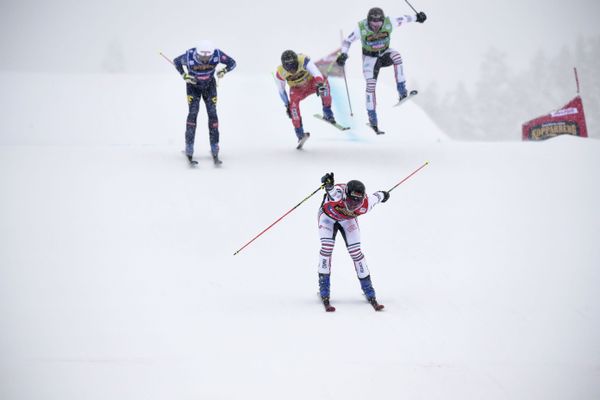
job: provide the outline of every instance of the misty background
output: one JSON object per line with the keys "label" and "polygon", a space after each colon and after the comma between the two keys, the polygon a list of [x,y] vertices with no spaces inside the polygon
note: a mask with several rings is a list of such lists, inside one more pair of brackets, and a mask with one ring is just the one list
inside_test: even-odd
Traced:
{"label": "misty background", "polygon": [[[597,136],[600,119],[600,79],[596,72],[600,70],[600,27],[595,20],[600,13],[600,4],[591,0],[561,1],[549,0],[508,1],[489,3],[476,1],[442,2],[420,0],[411,2],[416,9],[425,11],[429,19],[423,24],[412,23],[394,30],[391,46],[402,54],[409,87],[422,90],[417,102],[452,138],[474,140],[521,140],[520,126],[523,122],[560,107],[576,94],[573,66],[579,69],[582,95],[590,136]],[[355,1],[324,2],[308,0],[300,7],[287,7],[276,1],[244,2],[146,1],[131,0],[98,2],[63,0],[41,2],[8,0],[0,3],[1,71],[36,73],[127,73],[172,74],[175,70],[158,55],[161,50],[172,59],[205,38],[212,39],[217,46],[236,59],[240,72],[259,75],[270,74],[278,64],[281,51],[290,48],[318,59],[339,46],[341,33],[347,34],[373,5],[381,7],[387,15],[415,14],[405,2],[381,1],[370,3]],[[361,78],[360,45],[354,42],[346,69],[349,78]],[[390,68],[382,71],[378,85],[394,85]],[[364,92],[364,87],[355,85],[349,89],[353,93]]]}
{"label": "misty background", "polygon": [[[403,2],[304,2],[300,4],[222,2],[42,1],[0,1],[0,188],[0,400],[178,400],[259,398],[263,400],[389,399],[596,400],[600,398],[600,305],[598,297],[600,238],[600,141],[565,135],[539,143],[521,142],[520,123],[563,104],[575,94],[572,67],[578,65],[588,123],[594,110],[598,28],[594,26],[598,6],[589,2],[513,1],[491,4],[412,1],[430,17],[425,24],[410,24],[394,32],[391,45],[402,53],[410,86],[422,92],[415,100],[393,109],[396,94],[391,68],[383,69],[378,89],[381,128],[388,134],[375,136],[365,125],[364,90],[358,42],[353,45],[347,67],[354,117],[345,112],[344,81],[331,79],[336,117],[353,128],[343,133],[309,116],[304,122],[313,134],[302,152],[295,149],[296,139],[271,77],[283,49],[292,48],[317,58],[338,47],[341,28],[347,33],[371,6],[381,6],[389,15],[412,12]],[[362,297],[351,259],[339,238],[335,251],[335,314],[325,313],[316,295],[319,240],[315,218],[321,196],[313,196],[234,258],[233,252],[318,186],[323,172],[335,171],[337,181],[363,179],[369,191],[389,188],[427,160],[430,165],[395,189],[390,200],[360,220],[366,253],[384,312],[376,314]],[[219,83],[222,168],[212,168],[204,109],[200,114],[195,151],[200,166],[191,170],[181,153],[187,112],[184,81],[158,52],[174,57],[207,36],[238,61],[238,68]],[[302,104],[304,116],[320,111],[321,104],[315,95]],[[446,133],[456,137],[486,142],[448,141]]]}

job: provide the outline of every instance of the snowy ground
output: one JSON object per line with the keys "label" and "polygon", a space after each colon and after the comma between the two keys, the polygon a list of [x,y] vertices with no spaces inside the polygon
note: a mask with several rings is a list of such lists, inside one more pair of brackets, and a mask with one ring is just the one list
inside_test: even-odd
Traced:
{"label": "snowy ground", "polygon": [[[221,81],[219,102],[224,167],[216,170],[210,160],[203,112],[197,137],[198,170],[188,169],[180,152],[186,111],[182,84],[177,76],[28,76],[2,75],[0,134],[0,398],[5,399],[311,399],[600,399],[600,303],[598,299],[600,252],[600,141],[561,137],[541,143],[457,143],[448,141],[413,102],[392,110],[393,92],[379,84],[380,123],[387,135],[376,137],[364,125],[362,82],[352,82],[355,119],[343,117],[343,98],[337,100],[338,119],[354,125],[352,132],[342,133],[309,116],[318,109],[316,96],[303,102],[306,129],[314,133],[303,152],[294,150],[294,134],[269,76],[259,79],[232,74]],[[392,192],[391,200],[361,218],[363,247],[384,312],[376,314],[364,301],[349,258],[340,239],[333,254],[332,297],[337,313],[325,313],[317,300],[316,267],[319,244],[315,219],[321,195],[314,196],[237,256],[234,251],[317,188],[324,172],[334,171],[338,180],[361,179],[370,191],[389,188],[427,160],[431,164]]]}

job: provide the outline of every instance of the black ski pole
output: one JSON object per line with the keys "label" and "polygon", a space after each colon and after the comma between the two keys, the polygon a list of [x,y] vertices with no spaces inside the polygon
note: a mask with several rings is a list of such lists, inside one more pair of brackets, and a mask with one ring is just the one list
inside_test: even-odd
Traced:
{"label": "black ski pole", "polygon": [[416,14],[418,13],[416,9],[412,6],[408,0],[405,0],[405,1]]}

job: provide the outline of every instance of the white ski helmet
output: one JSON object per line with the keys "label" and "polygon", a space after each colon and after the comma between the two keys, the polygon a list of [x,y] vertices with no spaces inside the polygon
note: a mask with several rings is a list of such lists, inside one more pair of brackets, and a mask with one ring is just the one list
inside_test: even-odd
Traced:
{"label": "white ski helmet", "polygon": [[212,42],[208,40],[203,40],[196,46],[196,52],[195,56],[197,61],[203,62],[207,62],[210,58],[214,52],[215,48]]}

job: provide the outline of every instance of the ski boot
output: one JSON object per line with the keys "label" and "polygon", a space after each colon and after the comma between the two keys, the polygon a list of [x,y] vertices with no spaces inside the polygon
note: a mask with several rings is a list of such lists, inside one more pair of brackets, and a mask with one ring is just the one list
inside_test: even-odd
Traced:
{"label": "ski boot", "polygon": [[324,307],[327,312],[331,312],[335,311],[335,307],[331,306],[329,297],[330,293],[330,274],[323,274],[319,273],[319,294]]}
{"label": "ski boot", "polygon": [[375,297],[368,299],[369,302],[375,310],[376,311],[381,311],[384,307],[384,305],[378,303]]}
{"label": "ski boot", "polygon": [[334,124],[336,123],[333,113],[330,106],[329,107],[325,106],[323,108],[323,119],[327,122]]}
{"label": "ski boot", "polygon": [[298,141],[296,149],[300,150],[303,146],[306,141],[310,137],[310,133],[308,132],[304,132],[303,128],[301,125],[299,128],[295,128],[295,132],[298,139]]}
{"label": "ski boot", "polygon": [[321,298],[322,300],[322,302],[326,312],[335,312],[336,308],[330,304],[330,301],[328,297],[326,298]]}
{"label": "ski boot", "polygon": [[193,160],[193,145],[189,144],[186,144],[186,148],[185,153],[187,159],[190,166],[193,167],[197,166],[198,162],[198,161]]}
{"label": "ski boot", "polygon": [[319,273],[318,278],[320,279],[318,280],[319,286],[319,293],[322,299],[326,298],[328,299],[330,295],[330,274],[325,274]]}
{"label": "ski boot", "polygon": [[368,114],[369,121],[368,126],[372,128],[375,132],[377,134],[384,134],[385,132],[379,130],[378,128],[377,115],[375,110],[367,110]]}
{"label": "ski boot", "polygon": [[214,165],[216,166],[220,166],[222,163],[218,156],[219,150],[219,145],[217,144],[213,145],[211,145],[211,153],[213,160]]}
{"label": "ski boot", "polygon": [[371,280],[369,276],[363,278],[359,278],[360,283],[364,294],[367,300],[377,312],[381,310],[385,307],[378,303],[376,299],[375,291],[372,285]]}
{"label": "ski boot", "polygon": [[399,95],[399,102],[401,101],[408,96],[408,91],[407,93],[406,85],[405,81],[401,82],[398,82],[397,84],[397,88]]}
{"label": "ski boot", "polygon": [[199,161],[193,160],[192,155],[190,155],[186,154],[186,157],[191,167],[192,166],[197,166],[198,162]]}

